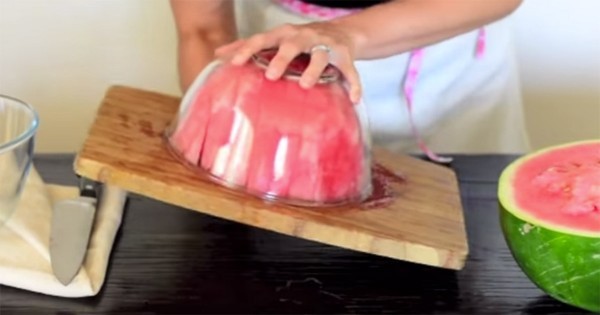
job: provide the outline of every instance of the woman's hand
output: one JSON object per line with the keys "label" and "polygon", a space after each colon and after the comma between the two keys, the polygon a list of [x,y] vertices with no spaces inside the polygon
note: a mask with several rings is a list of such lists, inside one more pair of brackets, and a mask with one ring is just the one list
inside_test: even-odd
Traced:
{"label": "woman's hand", "polygon": [[[311,88],[316,82],[329,62],[339,69],[349,84],[350,92],[350,97],[353,102],[358,102],[361,96],[361,86],[357,70],[354,66],[354,56],[355,44],[347,31],[331,22],[316,22],[302,25],[284,25],[262,33],[257,34],[247,39],[241,39],[220,47],[214,52],[217,56],[226,59],[230,59],[233,64],[239,65],[245,63],[253,54],[265,49],[278,47],[278,52],[271,61],[266,72],[267,78],[274,80],[279,79],[283,74],[289,63],[300,53],[311,53],[311,59],[310,64],[300,78],[300,85],[305,88]],[[316,49],[324,46],[330,49]]]}

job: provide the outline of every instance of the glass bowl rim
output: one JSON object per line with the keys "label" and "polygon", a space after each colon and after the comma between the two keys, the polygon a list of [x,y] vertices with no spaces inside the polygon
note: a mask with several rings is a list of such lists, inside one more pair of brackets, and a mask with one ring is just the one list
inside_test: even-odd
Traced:
{"label": "glass bowl rim", "polygon": [[28,128],[23,132],[17,136],[5,143],[4,144],[0,143],[0,154],[7,152],[17,146],[21,144],[31,138],[36,132],[39,126],[39,116],[37,112],[32,105],[20,99],[0,93],[0,99],[6,99],[18,104],[26,109],[32,116],[32,120]]}

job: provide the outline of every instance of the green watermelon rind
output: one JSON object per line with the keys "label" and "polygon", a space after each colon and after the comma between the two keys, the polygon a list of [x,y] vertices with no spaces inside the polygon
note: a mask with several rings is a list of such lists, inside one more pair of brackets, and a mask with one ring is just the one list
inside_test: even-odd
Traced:
{"label": "green watermelon rind", "polygon": [[514,259],[529,279],[540,289],[561,302],[583,309],[594,312],[600,312],[600,232],[582,231],[546,222],[523,211],[517,207],[512,196],[512,180],[515,173],[523,162],[540,155],[551,151],[576,145],[600,143],[598,140],[585,140],[551,147],[523,156],[507,166],[500,176],[498,188],[501,227],[505,240]]}
{"label": "green watermelon rind", "polygon": [[587,231],[579,230],[565,226],[560,226],[552,223],[546,222],[541,218],[536,217],[518,208],[514,199],[512,191],[512,187],[513,178],[516,172],[522,164],[536,157],[555,150],[585,144],[600,144],[600,140],[584,140],[575,142],[552,146],[546,148],[527,155],[522,156],[514,161],[505,168],[500,175],[498,185],[498,197],[500,202],[506,210],[518,218],[529,223],[554,231],[574,235],[596,238],[600,238],[600,229],[597,231]]}
{"label": "green watermelon rind", "polygon": [[554,298],[564,303],[594,312],[600,312],[600,238],[572,235],[547,229],[518,218],[500,204],[500,221],[505,240],[516,262],[532,282],[539,288]]}

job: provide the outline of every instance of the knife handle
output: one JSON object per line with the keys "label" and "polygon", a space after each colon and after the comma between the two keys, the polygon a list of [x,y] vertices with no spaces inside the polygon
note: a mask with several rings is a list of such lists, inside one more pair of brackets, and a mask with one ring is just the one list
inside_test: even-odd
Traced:
{"label": "knife handle", "polygon": [[90,197],[95,199],[98,197],[99,193],[100,186],[97,182],[82,176],[78,175],[80,196]]}

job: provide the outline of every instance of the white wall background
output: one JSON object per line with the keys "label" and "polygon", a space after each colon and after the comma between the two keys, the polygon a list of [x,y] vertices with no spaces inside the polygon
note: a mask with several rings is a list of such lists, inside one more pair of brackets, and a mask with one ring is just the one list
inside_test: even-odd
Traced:
{"label": "white wall background", "polygon": [[526,0],[515,14],[515,34],[521,70],[524,100],[526,105],[526,113],[533,146],[540,147],[585,138],[600,138],[600,0]]}
{"label": "white wall background", "polygon": [[[176,44],[170,8],[167,0],[0,0],[0,92],[20,98],[32,104],[39,112],[41,120],[36,149],[41,152],[73,151],[78,150],[94,117],[96,109],[108,87],[113,84],[122,84],[179,95],[176,74]],[[74,116],[78,120],[74,121],[69,116]]]}
{"label": "white wall background", "polygon": [[[107,87],[118,83],[175,95],[179,95],[176,74],[176,44],[172,17],[167,0],[0,0],[0,93],[16,96],[33,104],[40,113],[41,125],[38,137],[37,152],[76,151],[81,144]],[[600,11],[600,0],[527,0],[515,15],[516,20],[515,31],[521,67],[527,118],[534,147],[538,147],[585,138],[600,138],[600,20],[597,16]],[[78,119],[74,122],[66,116],[73,116]]]}

